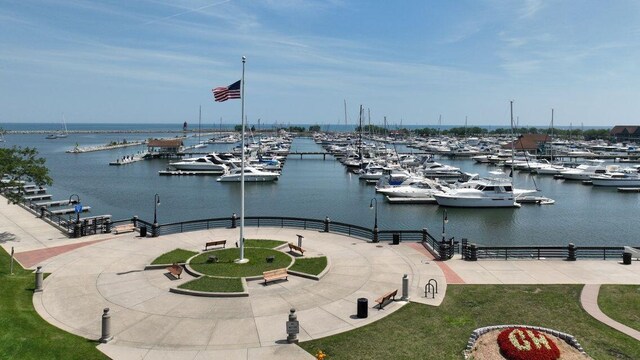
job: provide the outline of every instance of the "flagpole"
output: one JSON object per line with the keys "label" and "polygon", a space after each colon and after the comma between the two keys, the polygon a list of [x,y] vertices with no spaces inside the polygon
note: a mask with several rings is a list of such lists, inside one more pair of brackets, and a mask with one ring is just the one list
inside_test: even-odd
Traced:
{"label": "flagpole", "polygon": [[244,258],[244,228],[245,206],[245,202],[244,198],[245,194],[245,125],[244,106],[245,94],[244,95],[245,82],[244,78],[246,57],[242,55],[242,68],[241,91],[241,116],[242,136],[241,149],[242,153],[241,158],[241,175],[240,179],[241,183],[241,206],[240,229],[240,237],[239,241],[240,245],[240,258],[235,262],[241,264],[250,261]]}

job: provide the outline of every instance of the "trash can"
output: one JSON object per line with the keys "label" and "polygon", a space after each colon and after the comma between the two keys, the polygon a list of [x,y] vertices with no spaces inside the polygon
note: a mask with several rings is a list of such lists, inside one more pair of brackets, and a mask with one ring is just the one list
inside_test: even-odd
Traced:
{"label": "trash can", "polygon": [[630,265],[632,260],[632,253],[628,252],[624,252],[623,255],[623,264],[626,265]]}
{"label": "trash can", "polygon": [[144,226],[141,226],[139,230],[140,236],[141,237],[146,237],[147,235],[147,227],[143,225]]}
{"label": "trash can", "polygon": [[366,298],[358,298],[357,301],[357,318],[367,318],[368,316],[368,299]]}
{"label": "trash can", "polygon": [[393,245],[399,245],[400,241],[400,234],[394,233],[393,236]]}

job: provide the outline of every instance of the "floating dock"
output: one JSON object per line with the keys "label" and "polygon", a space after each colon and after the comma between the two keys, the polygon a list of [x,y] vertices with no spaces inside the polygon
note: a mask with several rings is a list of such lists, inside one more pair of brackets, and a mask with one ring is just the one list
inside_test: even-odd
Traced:
{"label": "floating dock", "polygon": [[617,191],[622,192],[633,192],[638,193],[640,192],[640,188],[636,187],[630,187],[626,188],[624,187],[621,187],[617,188]]}
{"label": "floating dock", "polygon": [[520,204],[529,204],[546,205],[550,205],[555,203],[555,200],[546,197],[536,196],[525,196],[523,197],[517,197],[515,201]]}
{"label": "floating dock", "polygon": [[[51,210],[50,211],[51,213],[56,215],[60,215],[69,214],[75,213],[75,208],[63,208],[65,209]],[[83,206],[82,208],[82,212],[89,212],[91,208],[90,206]]]}
{"label": "floating dock", "polygon": [[222,172],[214,171],[194,171],[174,170],[162,170],[158,172],[160,176],[182,175],[189,175],[191,176],[196,175],[200,175],[219,176],[223,174]]}
{"label": "floating dock", "polygon": [[25,196],[24,199],[28,201],[46,200],[50,200],[52,197],[52,195],[48,194],[40,194],[42,195],[37,195]]}
{"label": "floating dock", "polygon": [[393,197],[385,196],[386,200],[391,204],[436,204],[437,202],[435,198],[420,198],[398,197]]}

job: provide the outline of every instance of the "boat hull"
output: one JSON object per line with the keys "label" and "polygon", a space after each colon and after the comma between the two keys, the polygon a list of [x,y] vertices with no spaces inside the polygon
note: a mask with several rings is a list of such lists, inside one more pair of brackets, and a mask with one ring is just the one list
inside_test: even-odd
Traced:
{"label": "boat hull", "polygon": [[452,196],[445,194],[433,194],[439,206],[453,207],[476,208],[490,208],[513,207],[520,207],[520,204],[516,203],[515,197],[472,197]]}

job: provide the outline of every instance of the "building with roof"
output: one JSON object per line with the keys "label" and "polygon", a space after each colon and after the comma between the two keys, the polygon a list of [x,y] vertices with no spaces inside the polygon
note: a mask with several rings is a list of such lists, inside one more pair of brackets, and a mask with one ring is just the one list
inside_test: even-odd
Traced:
{"label": "building with roof", "polygon": [[610,132],[611,136],[616,138],[617,141],[621,141],[640,140],[640,126],[617,125],[612,128]]}
{"label": "building with roof", "polygon": [[152,156],[167,157],[172,157],[183,151],[183,138],[176,138],[174,139],[148,139],[147,144],[148,151]]}
{"label": "building with roof", "polygon": [[524,134],[519,136],[517,140],[512,144],[511,142],[507,144],[502,146],[503,149],[512,149],[512,148],[516,151],[526,151],[533,154],[545,154],[545,148],[547,143],[551,143],[552,139],[548,134]]}

